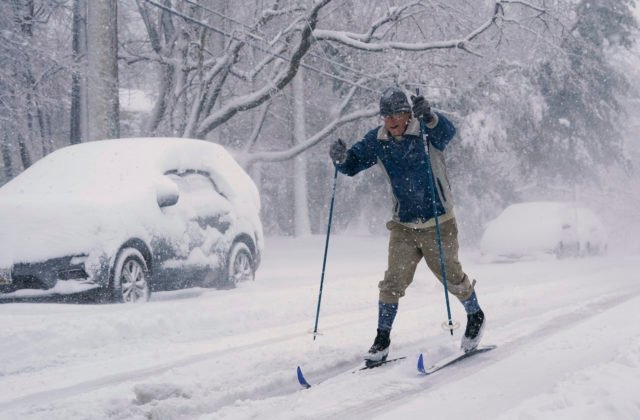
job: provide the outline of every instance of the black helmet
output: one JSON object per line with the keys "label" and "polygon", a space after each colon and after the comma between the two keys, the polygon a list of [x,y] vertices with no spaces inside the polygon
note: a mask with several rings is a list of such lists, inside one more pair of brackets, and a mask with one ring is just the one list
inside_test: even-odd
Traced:
{"label": "black helmet", "polygon": [[380,114],[383,116],[404,112],[411,112],[411,107],[404,92],[399,87],[390,87],[385,89],[380,99]]}

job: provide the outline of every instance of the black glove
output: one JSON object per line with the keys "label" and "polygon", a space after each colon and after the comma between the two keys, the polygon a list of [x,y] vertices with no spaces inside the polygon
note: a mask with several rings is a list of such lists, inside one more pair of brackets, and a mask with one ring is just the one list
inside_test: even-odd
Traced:
{"label": "black glove", "polygon": [[342,139],[339,139],[332,143],[330,147],[329,154],[333,162],[337,164],[341,164],[345,162],[347,158],[347,147],[345,143]]}
{"label": "black glove", "polygon": [[429,103],[422,95],[418,96],[412,95],[411,98],[413,103],[412,110],[415,117],[418,118],[423,117],[425,122],[428,123],[432,121],[433,115],[431,111],[431,107]]}

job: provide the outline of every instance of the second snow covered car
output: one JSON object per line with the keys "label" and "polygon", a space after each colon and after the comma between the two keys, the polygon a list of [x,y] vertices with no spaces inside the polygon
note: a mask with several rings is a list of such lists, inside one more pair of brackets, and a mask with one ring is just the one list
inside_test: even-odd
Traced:
{"label": "second snow covered car", "polygon": [[0,299],[75,293],[95,289],[109,300],[131,302],[148,300],[151,290],[175,289],[191,286],[233,286],[239,281],[253,279],[260,261],[263,239],[258,191],[251,179],[223,147],[205,141],[173,138],[107,140],[66,147],[46,156],[0,189]]}
{"label": "second snow covered car", "polygon": [[499,262],[532,259],[547,256],[565,257],[570,256],[587,256],[604,254],[608,248],[604,225],[592,211],[569,202],[527,202],[510,205],[496,218],[489,223],[481,239],[480,247],[484,260]]}

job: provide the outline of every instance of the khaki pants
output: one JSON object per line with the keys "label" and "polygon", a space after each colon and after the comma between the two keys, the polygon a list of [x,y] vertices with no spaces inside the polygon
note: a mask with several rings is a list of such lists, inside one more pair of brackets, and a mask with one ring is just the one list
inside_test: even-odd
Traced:
{"label": "khaki pants", "polygon": [[[423,229],[415,229],[406,227],[394,221],[389,221],[386,226],[390,231],[388,258],[388,268],[385,274],[384,280],[379,283],[380,292],[379,298],[381,302],[389,304],[397,304],[400,298],[405,295],[405,290],[412,283],[418,262],[424,258],[429,268],[442,283],[441,268],[435,226]],[[470,284],[468,276],[464,273],[458,258],[459,245],[457,236],[458,231],[455,219],[451,219],[440,224],[441,237],[448,291],[454,295],[461,301],[468,299],[472,294],[475,282]]]}

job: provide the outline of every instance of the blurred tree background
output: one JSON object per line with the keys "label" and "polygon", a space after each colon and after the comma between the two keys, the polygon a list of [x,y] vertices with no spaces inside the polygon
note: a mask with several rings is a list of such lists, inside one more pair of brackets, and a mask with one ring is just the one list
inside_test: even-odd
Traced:
{"label": "blurred tree background", "polygon": [[[638,35],[634,0],[448,0],[398,1],[282,0],[11,0],[0,3],[0,184],[5,183],[46,154],[66,145],[109,137],[168,136],[200,138],[226,145],[254,178],[262,194],[264,228],[268,234],[298,235],[324,233],[334,170],[327,156],[328,144],[339,136],[351,144],[380,122],[377,112],[379,94],[388,85],[399,85],[409,93],[419,89],[437,109],[449,116],[458,128],[458,137],[448,148],[448,162],[463,239],[471,245],[480,237],[484,224],[509,203],[527,200],[558,199],[580,201],[624,225],[632,222],[640,196],[640,183],[631,163],[637,157],[638,97],[637,89]],[[391,200],[383,173],[372,169],[354,178],[339,177],[335,221],[336,231],[381,233],[390,214]]]}

